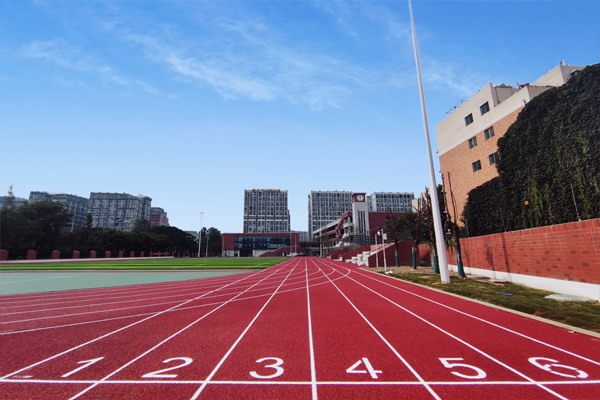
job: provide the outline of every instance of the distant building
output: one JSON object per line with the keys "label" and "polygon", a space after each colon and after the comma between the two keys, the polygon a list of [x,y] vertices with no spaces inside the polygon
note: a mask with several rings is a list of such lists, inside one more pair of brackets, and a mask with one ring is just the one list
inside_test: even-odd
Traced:
{"label": "distant building", "polygon": [[287,190],[269,189],[253,189],[244,191],[244,208],[243,233],[277,233],[290,232],[290,215],[288,207],[288,194]]}
{"label": "distant building", "polygon": [[92,226],[97,227],[116,229],[122,231],[132,231],[136,220],[141,219],[150,220],[151,198],[143,195],[134,196],[129,194],[109,193],[103,193],[93,192],[90,194],[89,211],[92,217]]}
{"label": "distant building", "polygon": [[222,257],[251,257],[270,256],[275,257],[290,256],[298,254],[301,250],[300,246],[299,233],[224,233],[222,236]]}
{"label": "distant building", "polygon": [[[414,193],[386,192],[375,192],[368,196],[364,193],[355,193],[348,191],[311,191],[308,197],[309,234],[313,235],[323,227],[335,221],[337,221],[349,212],[353,212],[353,203],[364,203],[361,207],[366,208],[366,212],[380,212],[405,213],[411,211],[411,202],[414,198]],[[357,202],[353,194],[361,196],[361,200]]]}
{"label": "distant building", "polygon": [[339,218],[323,226],[312,232],[316,242],[327,243],[330,248],[339,248],[370,244],[374,243],[377,232],[384,228],[388,222],[395,218],[405,215],[405,212],[379,211],[369,211],[366,199],[365,193],[352,193],[352,200],[351,211],[346,212]]}
{"label": "distant building", "polygon": [[60,193],[52,193],[41,191],[31,191],[29,198],[29,202],[44,201],[52,201],[62,203],[68,212],[73,215],[72,222],[68,227],[71,231],[85,227],[89,205],[89,199],[83,197],[70,194]]}
{"label": "distant building", "polygon": [[311,234],[322,226],[339,219],[347,212],[352,211],[352,192],[348,191],[311,191],[308,197],[308,232]]}
{"label": "distant building", "polygon": [[0,208],[21,206],[22,205],[30,203],[27,199],[13,196],[0,196]]}
{"label": "distant building", "polygon": [[516,87],[504,84],[495,86],[490,82],[455,110],[436,126],[436,133],[441,171],[445,185],[446,201],[450,206],[451,202],[448,192],[448,173],[449,173],[460,223],[460,219],[470,191],[497,176],[498,147],[497,142],[508,130],[526,104],[539,94],[564,84],[585,67],[569,66],[561,62],[558,66],[548,72],[531,84],[520,84]]}
{"label": "distant building", "polygon": [[404,213],[411,212],[411,204],[414,197],[414,193],[405,193],[375,192],[368,196],[369,206],[369,211],[376,212],[400,212]]}
{"label": "distant building", "polygon": [[169,226],[169,219],[168,221],[167,213],[162,208],[158,207],[151,207],[150,212],[150,223],[152,227],[157,226]]}

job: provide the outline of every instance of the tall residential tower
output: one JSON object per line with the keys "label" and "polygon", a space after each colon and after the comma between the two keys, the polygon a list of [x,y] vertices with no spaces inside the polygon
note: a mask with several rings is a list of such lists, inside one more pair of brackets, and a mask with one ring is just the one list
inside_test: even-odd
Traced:
{"label": "tall residential tower", "polygon": [[288,207],[288,194],[287,190],[269,189],[253,189],[244,191],[244,210],[243,233],[277,233],[290,232],[290,215]]}

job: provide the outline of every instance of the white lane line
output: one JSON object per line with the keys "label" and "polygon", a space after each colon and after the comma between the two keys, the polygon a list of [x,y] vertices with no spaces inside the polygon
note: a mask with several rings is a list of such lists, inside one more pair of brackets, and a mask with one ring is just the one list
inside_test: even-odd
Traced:
{"label": "white lane line", "polygon": [[[388,347],[396,356],[413,374],[429,392],[436,400],[442,400],[437,394],[418,373],[398,352],[391,344],[377,329],[365,316],[339,288],[332,280],[331,283],[338,291],[348,302],[361,317],[371,328]],[[311,261],[316,265],[318,269],[322,271],[320,267],[312,259]]]}
{"label": "white lane line", "polygon": [[[532,341],[581,359],[600,366],[600,361],[596,361],[570,351],[542,341],[521,333],[487,320],[481,318],[467,313],[444,304],[415,293],[379,280],[367,275],[354,271],[348,270],[362,276],[391,287],[395,289],[425,300],[445,308],[466,316],[506,331]],[[410,282],[401,281],[405,284]]]}
{"label": "white lane line", "polygon": [[32,279],[16,281],[10,281],[6,282],[0,281],[0,285],[7,285],[16,283],[29,282],[45,280],[58,279],[62,279],[72,277],[69,275],[65,275],[67,276],[61,276],[44,278]]}
{"label": "white lane line", "polygon": [[[117,320],[136,317],[141,317],[153,314],[153,312],[148,313],[134,314],[125,316],[88,321],[78,322],[69,324],[50,326],[14,331],[0,332],[0,336],[38,331],[76,326]],[[178,308],[168,312],[176,312],[189,310],[221,304],[223,302],[216,302],[214,303],[209,303],[196,306]],[[27,321],[31,321],[52,318],[58,318],[66,316],[44,317],[26,320],[18,321],[5,322],[5,324]],[[269,294],[258,295],[234,300],[235,302],[248,300],[268,296]],[[304,287],[299,287],[297,288],[284,290],[280,290],[279,293],[286,293],[298,290],[304,289]],[[330,283],[328,282],[322,282],[317,284],[310,284],[311,288]],[[97,312],[85,312],[87,313],[75,314],[71,314],[67,316],[86,315]],[[345,274],[333,279],[335,281],[341,279],[349,274],[349,271]],[[171,304],[171,302],[154,304],[148,306],[153,306]],[[123,309],[116,309],[112,310],[98,311],[97,313],[108,311],[120,311]],[[127,309],[140,308],[144,308],[140,306],[141,307],[131,307]],[[214,298],[210,296],[204,299]]]}
{"label": "white lane line", "polygon": [[306,280],[307,308],[308,307],[307,313],[308,315],[308,326],[309,338],[310,356],[311,376],[312,390],[312,399],[317,400],[317,393],[316,370],[313,341],[312,325],[311,314],[311,308],[310,295],[308,273],[308,265],[306,259],[304,261],[305,266]]}
{"label": "white lane line", "polygon": [[531,382],[535,383],[538,387],[559,398],[564,400],[568,400],[565,397],[540,384],[528,376],[514,368],[493,357],[482,350],[461,339],[431,322],[391,300],[385,296],[381,294],[361,283],[349,276],[348,279],[353,281],[392,304],[420,320],[448,336],[468,347],[512,372]]}
{"label": "white lane line", "polygon": [[[20,369],[4,376],[0,377],[0,381],[2,381],[21,372],[39,365],[73,351],[117,333],[163,314],[188,303],[195,300],[199,299],[212,292],[209,292],[197,297],[170,308],[154,314],[148,317],[120,328],[71,348],[35,363]],[[244,280],[249,277],[247,275],[237,281],[232,282],[213,291],[217,291],[240,281]],[[260,270],[255,274],[259,274],[265,270]]]}
{"label": "white lane line", "polygon": [[168,337],[148,350],[138,356],[107,375],[97,382],[73,396],[68,400],[73,400],[88,392],[102,382],[104,382],[117,373],[140,359],[165,343],[169,341],[169,340],[183,332],[213,313],[243,294],[251,288],[255,286],[274,275],[278,274],[284,267],[282,267],[251,286],[238,294],[228,301],[217,307],[201,317],[186,326]]}
{"label": "white lane line", "polygon": [[[0,325],[5,325],[18,323],[52,319],[56,319],[70,317],[121,311],[142,308],[165,305],[175,303],[173,302],[165,302],[163,303],[157,303],[146,305],[104,310],[81,312],[83,313],[66,314],[44,317],[33,318],[21,320],[7,321],[0,321]],[[119,319],[153,314],[153,312],[147,313],[137,314],[120,317],[112,318],[61,325],[6,332],[0,332],[0,336],[34,331],[48,329],[52,329],[86,324],[98,322],[110,321],[114,319]],[[168,312],[174,312],[193,309],[208,306],[221,304],[221,302],[209,303],[197,306],[179,308]],[[268,293],[234,300],[237,301],[243,301],[270,295]],[[303,290],[304,286],[292,289],[280,290],[279,293],[285,293],[297,290]],[[317,284],[311,284],[311,288],[321,285],[330,283],[325,281]],[[335,281],[349,275],[348,271],[346,274],[333,279]],[[218,296],[209,296],[204,299],[210,299],[222,296],[221,294]],[[268,288],[273,288],[276,286],[272,286]]]}
{"label": "white lane line", "polygon": [[[203,383],[203,380],[155,380],[150,381],[146,380],[142,381],[136,380],[114,380],[106,381],[84,380],[59,380],[21,379],[9,379],[1,383],[33,383],[56,384],[87,384],[110,385],[120,384],[151,385],[159,384],[166,385],[199,385]],[[438,386],[511,386],[515,385],[520,386],[535,386],[535,383],[523,381],[428,381],[427,385]],[[418,381],[319,381],[317,385],[377,386],[422,386],[422,383]],[[306,386],[313,385],[313,381],[221,381],[211,380],[208,385],[302,385]],[[546,385],[560,385],[564,386],[571,385],[575,386],[600,384],[600,380],[592,381],[539,381],[539,383]]]}
{"label": "white lane line", "polygon": [[280,285],[272,294],[238,338],[226,353],[208,376],[203,382],[201,386],[197,390],[189,400],[193,400],[197,399],[207,385],[225,361],[245,335],[257,319],[262,312],[270,302],[275,295],[279,289],[285,282],[289,276],[294,270],[300,261],[298,260],[296,264],[292,268],[288,274],[283,280]]}

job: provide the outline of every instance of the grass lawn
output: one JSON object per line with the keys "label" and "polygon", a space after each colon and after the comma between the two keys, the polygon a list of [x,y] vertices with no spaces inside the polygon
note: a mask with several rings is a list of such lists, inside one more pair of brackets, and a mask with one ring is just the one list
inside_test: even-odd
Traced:
{"label": "grass lawn", "polygon": [[451,276],[451,284],[441,284],[440,275],[412,273],[399,273],[392,275],[396,278],[435,288],[448,292],[537,316],[595,332],[600,334],[600,302],[568,302],[544,298],[553,293],[511,283],[496,284],[486,280],[470,279],[461,279],[456,276]]}
{"label": "grass lawn", "polygon": [[134,260],[121,259],[117,260],[104,260],[100,259],[96,261],[41,263],[37,264],[0,264],[0,271],[18,271],[26,270],[33,271],[37,270],[41,271],[50,270],[176,270],[234,269],[263,269],[280,263],[288,259],[286,258],[173,258],[169,259],[156,259]]}

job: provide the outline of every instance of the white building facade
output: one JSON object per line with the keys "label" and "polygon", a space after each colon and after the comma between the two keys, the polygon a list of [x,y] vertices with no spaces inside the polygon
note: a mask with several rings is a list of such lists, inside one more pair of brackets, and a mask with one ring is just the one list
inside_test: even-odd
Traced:
{"label": "white building facade", "polygon": [[90,196],[89,205],[89,212],[92,217],[92,225],[95,227],[114,229],[122,231],[132,231],[136,220],[141,219],[150,220],[151,198],[143,195],[134,196],[129,194],[91,192]]}
{"label": "white building facade", "polygon": [[290,232],[290,215],[288,207],[288,194],[287,190],[271,189],[253,189],[244,191],[244,208],[243,233],[275,233]]}

